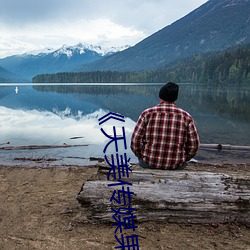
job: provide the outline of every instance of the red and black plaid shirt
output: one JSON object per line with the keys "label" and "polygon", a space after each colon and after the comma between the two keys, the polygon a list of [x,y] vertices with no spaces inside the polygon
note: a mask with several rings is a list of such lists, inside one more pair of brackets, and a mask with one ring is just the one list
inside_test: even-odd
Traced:
{"label": "red and black plaid shirt", "polygon": [[147,164],[152,167],[160,169],[174,169],[179,166],[183,165],[183,163],[191,159],[197,153],[199,146],[199,137],[193,118],[185,111],[179,108],[174,103],[162,102],[154,107],[146,109],[140,116],[135,127],[131,140],[131,148],[135,155],[143,160]]}

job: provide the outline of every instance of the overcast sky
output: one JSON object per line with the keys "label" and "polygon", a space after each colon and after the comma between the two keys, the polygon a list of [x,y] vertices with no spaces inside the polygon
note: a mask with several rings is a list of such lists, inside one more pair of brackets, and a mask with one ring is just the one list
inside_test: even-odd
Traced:
{"label": "overcast sky", "polygon": [[171,0],[117,0],[0,0],[0,57],[3,57],[14,54],[19,54],[35,50],[39,50],[45,48],[58,48],[65,44],[70,45],[74,45],[80,42],[96,45],[112,46],[133,45],[150,35],[179,19],[206,2],[208,0],[179,0],[175,1]]}

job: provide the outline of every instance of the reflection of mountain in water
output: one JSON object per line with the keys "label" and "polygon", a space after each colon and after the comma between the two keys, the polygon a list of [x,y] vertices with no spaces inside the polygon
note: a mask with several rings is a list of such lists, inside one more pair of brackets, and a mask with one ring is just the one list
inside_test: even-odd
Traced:
{"label": "reflection of mountain in water", "polygon": [[[69,143],[64,139],[74,136],[84,136],[84,143],[91,134],[88,125],[95,128],[98,132],[94,133],[93,139],[98,139],[101,134],[99,134],[98,118],[109,110],[123,115],[136,121],[141,112],[146,108],[155,105],[159,102],[158,93],[161,85],[96,85],[92,86],[80,85],[66,85],[26,86],[18,85],[19,91],[16,95],[14,86],[0,87],[0,113],[1,129],[0,131],[2,140],[15,142],[18,144],[28,143],[27,137],[23,138],[24,133],[30,137],[30,139],[36,141],[35,135],[42,135],[40,128],[48,128],[43,130],[45,135],[48,131],[49,139],[53,139],[53,143],[59,141]],[[249,99],[250,88],[241,89],[235,88],[216,88],[212,86],[189,84],[180,84],[180,91],[177,105],[188,111],[195,119],[202,143],[216,143],[240,145],[250,145],[250,132],[249,128],[250,120],[250,113],[248,109],[250,105],[250,97]],[[128,118],[130,131],[132,131],[134,123]],[[244,152],[241,157],[247,158],[249,155]],[[79,131],[72,127],[72,124],[79,128]],[[31,116],[36,118],[30,120]],[[3,130],[4,123],[6,130]],[[13,131],[9,130],[12,126]],[[232,152],[228,153],[231,157]],[[95,147],[92,152],[96,151]],[[43,139],[47,137],[42,136]]]}
{"label": "reflection of mountain in water", "polygon": [[80,86],[65,86],[34,86],[34,88],[40,91],[53,92],[68,94],[74,94],[75,99],[82,102],[84,106],[86,103],[95,105],[103,109],[119,113],[132,119],[136,121],[138,117],[142,110],[149,106],[157,104],[158,100],[158,87],[154,86],[150,86],[110,85]]}
{"label": "reflection of mountain in water", "polygon": [[198,85],[189,85],[187,86],[182,86],[181,89],[179,99],[179,105],[183,107],[187,107],[187,109],[195,113],[216,114],[223,117],[229,117],[237,119],[244,121],[250,121],[250,111],[249,113],[250,99],[249,97],[250,93],[248,88],[241,89],[236,87],[225,87],[227,88],[210,86]]}
{"label": "reflection of mountain in water", "polygon": [[[75,98],[84,102],[90,102],[101,107],[102,108],[118,112],[135,120],[137,119],[142,110],[158,103],[158,93],[161,85],[95,85],[89,86],[75,85],[71,86],[67,85],[61,85],[59,86],[34,86],[35,90],[46,92],[66,93],[74,94]],[[245,88],[243,89],[231,87],[220,87],[190,84],[184,84],[180,86],[179,96],[177,104],[195,116],[200,114],[214,115],[216,114],[223,117],[229,117],[247,122],[250,121],[250,115],[249,108],[250,104],[249,89]]]}

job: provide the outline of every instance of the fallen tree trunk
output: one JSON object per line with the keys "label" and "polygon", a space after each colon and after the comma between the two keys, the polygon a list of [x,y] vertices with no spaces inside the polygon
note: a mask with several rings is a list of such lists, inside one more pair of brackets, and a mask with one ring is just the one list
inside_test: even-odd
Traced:
{"label": "fallen tree trunk", "polygon": [[14,146],[0,147],[0,150],[24,150],[41,149],[58,148],[63,148],[76,147],[89,146],[86,144],[74,145],[64,144],[62,145],[35,145],[19,146]]}
{"label": "fallen tree trunk", "polygon": [[[138,222],[149,221],[156,221],[180,223],[224,223],[235,222],[250,225],[250,177],[232,173],[228,174],[208,172],[204,171],[190,171],[186,170],[178,171],[145,170],[143,171],[133,171],[125,181],[129,182],[133,184],[130,188],[133,194],[130,206],[136,209],[133,213],[135,215]],[[100,168],[96,174],[82,186],[81,190],[77,196],[77,199],[81,204],[84,210],[84,218],[81,220],[95,223],[100,222],[115,222],[112,217],[114,213],[111,209],[111,207],[117,210],[121,206],[115,202],[110,202],[113,191],[121,188],[120,186],[108,187],[109,184],[116,182],[107,180],[107,170]]]}
{"label": "fallen tree trunk", "polygon": [[223,150],[250,150],[250,146],[242,146],[238,145],[222,144],[200,144],[200,148],[210,149]]}

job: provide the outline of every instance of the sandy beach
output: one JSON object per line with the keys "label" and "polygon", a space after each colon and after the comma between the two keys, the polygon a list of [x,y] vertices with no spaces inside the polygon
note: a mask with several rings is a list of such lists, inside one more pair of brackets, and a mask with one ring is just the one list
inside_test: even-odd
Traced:
{"label": "sandy beach", "polygon": [[[76,197],[82,185],[96,170],[96,166],[82,167],[77,167],[73,166],[44,168],[38,167],[10,167],[0,166],[0,190],[1,194],[0,199],[0,249],[5,250],[48,249],[53,250],[72,249],[83,250],[94,249],[114,249],[118,244],[114,236],[114,227],[110,225],[97,224],[93,225],[81,222],[82,211]],[[136,233],[138,235],[139,241],[140,249],[154,250],[163,249],[183,249],[187,250],[200,249],[220,249],[233,250],[240,249],[245,250],[250,249],[250,228],[243,225],[232,224],[208,225],[191,225],[160,223],[150,222],[138,223]],[[189,167],[192,169],[203,169],[222,172],[236,171],[250,176],[250,164],[244,164],[239,165],[235,164],[201,166],[197,165]]]}

